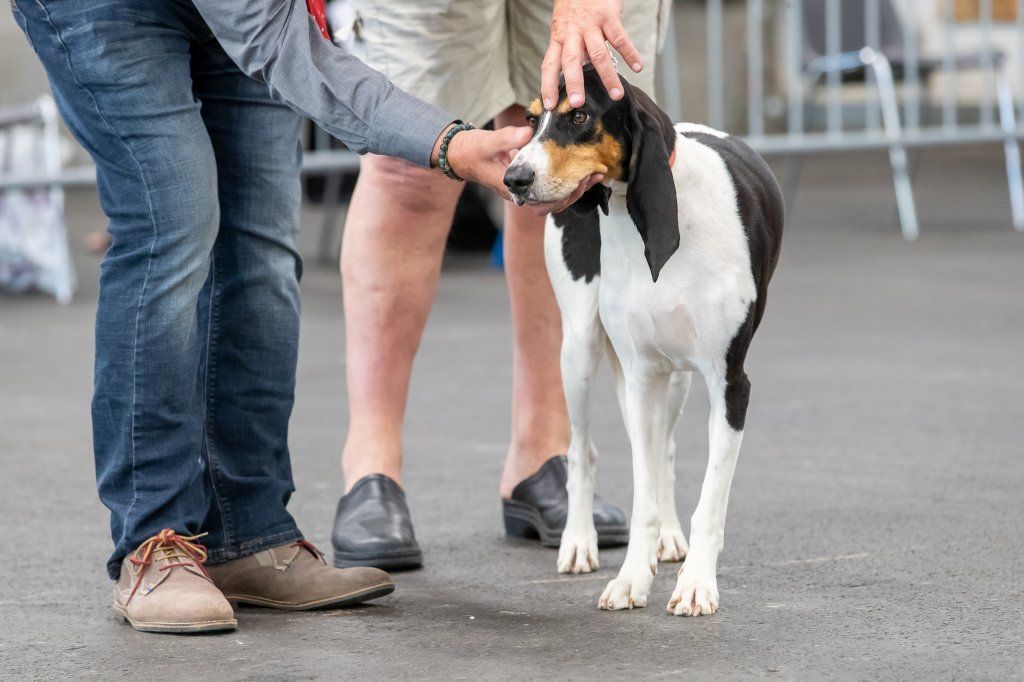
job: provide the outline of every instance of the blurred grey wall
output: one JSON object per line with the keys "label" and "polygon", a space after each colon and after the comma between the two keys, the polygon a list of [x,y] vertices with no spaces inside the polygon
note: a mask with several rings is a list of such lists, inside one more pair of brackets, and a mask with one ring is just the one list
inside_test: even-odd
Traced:
{"label": "blurred grey wall", "polygon": [[15,22],[9,9],[0,6],[0,81],[0,104],[23,103],[49,91],[44,71],[22,32]]}

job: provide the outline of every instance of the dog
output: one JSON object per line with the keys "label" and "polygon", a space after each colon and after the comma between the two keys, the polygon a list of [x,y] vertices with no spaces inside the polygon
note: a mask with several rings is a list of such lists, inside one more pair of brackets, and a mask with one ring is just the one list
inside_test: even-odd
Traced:
{"label": "dog", "polygon": [[[646,94],[624,82],[625,97],[615,102],[608,96],[594,67],[584,69],[586,104],[576,109],[567,102],[563,83],[559,106],[547,112],[535,100],[527,118],[535,134],[511,161],[503,179],[517,205],[564,200],[586,177],[599,172],[605,177],[564,212],[547,217],[544,236],[546,264],[562,317],[561,369],[571,428],[568,485],[569,510],[556,564],[560,573],[586,573],[598,569],[597,537],[592,518],[597,453],[590,436],[589,394],[602,354],[610,359],[633,456],[634,491],[629,544],[621,569],[599,597],[599,608],[612,610],[646,606],[658,563],[684,560],[667,610],[676,615],[709,615],[718,610],[717,561],[723,546],[727,500],[742,439],[750,389],[743,361],[764,313],[768,286],[779,257],[784,218],[783,197],[768,164],[741,140],[699,124],[673,124]],[[703,376],[710,395],[709,461],[687,542],[676,511],[674,427],[686,401],[695,370]]]}

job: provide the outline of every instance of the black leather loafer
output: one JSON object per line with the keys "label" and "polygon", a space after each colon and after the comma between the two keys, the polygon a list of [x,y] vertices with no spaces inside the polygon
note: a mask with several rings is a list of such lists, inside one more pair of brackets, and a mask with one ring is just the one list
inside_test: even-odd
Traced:
{"label": "black leather loafer", "polygon": [[332,535],[335,566],[343,568],[357,566],[369,566],[391,571],[418,568],[422,566],[422,552],[416,540],[404,492],[394,480],[383,474],[373,474],[360,479],[347,494],[339,500]]}
{"label": "black leather loafer", "polygon": [[[543,546],[558,548],[567,517],[568,499],[566,488],[568,469],[567,456],[555,456],[544,464],[539,471],[517,485],[509,500],[503,500],[503,512],[506,534],[511,537],[539,539]],[[594,497],[594,520],[600,547],[620,546],[628,543],[629,531],[628,523],[623,511]]]}

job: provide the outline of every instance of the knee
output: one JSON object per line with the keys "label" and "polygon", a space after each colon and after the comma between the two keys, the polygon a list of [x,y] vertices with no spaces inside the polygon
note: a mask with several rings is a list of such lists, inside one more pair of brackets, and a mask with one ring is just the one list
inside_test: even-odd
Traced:
{"label": "knee", "polygon": [[178,236],[207,244],[211,247],[218,233],[221,215],[217,164],[212,150],[204,145],[198,145],[186,151],[190,160],[175,165],[183,170],[167,170],[169,177],[159,178],[153,202],[154,218],[159,226],[157,231],[160,235]]}
{"label": "knee", "polygon": [[197,165],[198,158],[180,167],[174,167],[174,159],[168,159],[167,168],[143,174],[138,182],[121,188],[109,201],[114,210],[108,210],[113,241],[111,256],[126,256],[137,255],[165,260],[183,268],[195,267],[207,259],[217,236],[220,219],[216,169],[211,157],[210,164]]}
{"label": "knee", "polygon": [[164,264],[163,271],[177,271],[184,280],[195,280],[199,283],[205,279],[210,265],[212,252],[219,232],[220,216],[220,207],[215,188],[201,190],[197,187],[190,192],[191,200],[190,205],[177,212],[155,216],[156,240],[151,256]]}
{"label": "knee", "polygon": [[726,386],[725,395],[726,419],[730,427],[736,431],[743,431],[745,423],[745,418],[749,401],[750,391],[750,382],[745,374],[741,374],[737,377],[730,378]]}
{"label": "knee", "polygon": [[180,216],[173,216],[167,230],[168,235],[180,236],[185,240],[193,242],[207,251],[211,249],[217,237],[221,220],[221,208],[215,181],[200,187],[196,184],[187,190],[190,200]]}
{"label": "knee", "polygon": [[220,211],[215,192],[199,191],[191,195],[190,205],[171,210],[155,206],[145,213],[129,217],[112,216],[109,229],[113,241],[104,259],[102,282],[109,286],[130,284],[142,278],[149,283],[149,288],[157,292],[184,289],[193,292],[198,291],[209,272],[212,250],[217,237]]}

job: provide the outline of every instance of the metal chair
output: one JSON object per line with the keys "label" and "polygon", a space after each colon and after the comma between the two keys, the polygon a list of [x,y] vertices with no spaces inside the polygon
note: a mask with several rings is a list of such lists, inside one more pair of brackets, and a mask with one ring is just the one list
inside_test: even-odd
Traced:
{"label": "metal chair", "polygon": [[[805,78],[811,92],[810,102],[820,110],[816,97],[822,77],[828,78],[833,93],[843,82],[864,81],[877,92],[883,130],[890,143],[889,151],[902,234],[908,241],[917,238],[919,230],[904,142],[906,138],[900,119],[895,81],[923,82],[929,91],[932,76],[946,69],[967,70],[991,70],[995,78],[999,120],[1002,132],[1014,228],[1024,231],[1024,182],[1022,178],[1020,153],[1016,137],[1016,112],[1004,53],[994,50],[989,53],[956,53],[944,59],[920,57],[917,35],[906,30],[890,0],[805,0],[802,4],[803,60]],[[835,96],[830,103],[829,128],[834,129],[841,124],[836,113],[839,103]]]}

